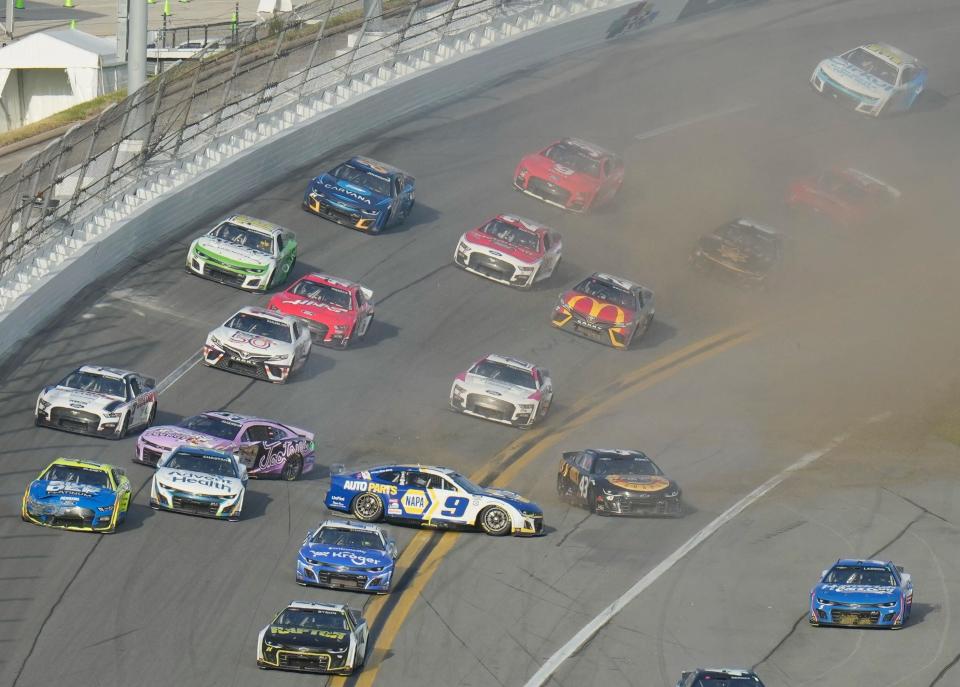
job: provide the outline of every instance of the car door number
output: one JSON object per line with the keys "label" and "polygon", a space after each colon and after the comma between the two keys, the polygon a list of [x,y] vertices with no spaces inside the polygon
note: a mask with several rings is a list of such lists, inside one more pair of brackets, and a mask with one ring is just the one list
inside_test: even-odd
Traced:
{"label": "car door number", "polygon": [[449,496],[444,503],[440,515],[444,517],[455,518],[459,518],[463,516],[469,503],[469,498],[458,496]]}
{"label": "car door number", "polygon": [[579,485],[579,491],[582,498],[586,499],[588,495],[589,480],[588,476],[585,475],[580,478]]}

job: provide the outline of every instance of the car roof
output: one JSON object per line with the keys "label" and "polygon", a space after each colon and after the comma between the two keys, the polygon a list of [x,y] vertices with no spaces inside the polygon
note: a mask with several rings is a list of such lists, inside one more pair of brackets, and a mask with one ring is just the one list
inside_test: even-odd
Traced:
{"label": "car roof", "polygon": [[519,359],[508,356],[505,356],[497,354],[489,354],[483,359],[499,363],[527,371],[532,371],[537,367],[535,364]]}
{"label": "car roof", "polygon": [[584,450],[595,455],[611,454],[625,456],[635,456],[649,460],[649,457],[645,454],[643,452],[629,449],[617,449],[594,448]]}
{"label": "car roof", "polygon": [[608,273],[596,272],[591,275],[591,276],[596,279],[607,282],[612,285],[625,290],[634,290],[642,288],[639,284],[625,278],[615,276]]}
{"label": "car roof", "polygon": [[285,315],[256,306],[245,306],[237,311],[234,316],[241,313],[253,315],[288,325],[292,324],[297,321],[293,316]]}
{"label": "car roof", "polygon": [[510,224],[517,225],[522,229],[537,233],[549,232],[550,228],[534,220],[514,214],[501,213],[495,217]]}
{"label": "car roof", "polygon": [[311,282],[328,284],[346,289],[352,289],[359,288],[359,284],[343,278],[337,277],[324,273],[314,272],[303,276],[300,281],[306,280]]}
{"label": "car roof", "polygon": [[356,156],[351,158],[348,162],[355,166],[364,168],[377,173],[389,175],[392,174],[402,174],[406,175],[406,172],[392,165],[364,156]]}
{"label": "car roof", "polygon": [[238,214],[226,218],[220,223],[229,222],[244,227],[267,233],[273,236],[286,232],[291,233],[281,226],[271,222],[246,215]]}
{"label": "car roof", "polygon": [[756,677],[756,673],[752,670],[737,668],[713,668],[707,667],[705,668],[697,668],[695,672],[699,673],[704,672],[724,673],[731,676],[744,677]]}
{"label": "car roof", "polygon": [[47,470],[54,465],[62,465],[70,467],[81,467],[98,470],[107,471],[114,468],[112,465],[83,459],[79,459],[58,457],[47,466]]}
{"label": "car roof", "polygon": [[220,457],[226,457],[233,458],[231,453],[204,447],[195,447],[184,445],[180,445],[175,450],[180,453],[184,453],[192,455],[210,455]]}
{"label": "car roof", "polygon": [[344,612],[349,609],[345,604],[333,603],[327,603],[304,601],[291,601],[286,608],[300,610],[319,610],[339,612]]}
{"label": "car roof", "polygon": [[357,531],[372,532],[383,535],[383,529],[376,525],[343,519],[329,519],[319,523],[318,529],[326,527],[334,527],[340,529],[347,529]]}
{"label": "car roof", "polygon": [[392,464],[388,465],[382,465],[370,468],[365,472],[375,472],[383,470],[400,469],[414,469],[432,471],[446,475],[457,473],[457,471],[445,467],[421,464]]}
{"label": "car roof", "polygon": [[96,374],[111,378],[120,379],[125,379],[128,375],[135,374],[134,372],[114,368],[95,365],[84,365],[77,369],[83,373],[89,373]]}
{"label": "car roof", "polygon": [[240,423],[244,423],[252,421],[266,422],[272,424],[279,424],[272,420],[267,419],[254,416],[244,415],[239,414],[228,411],[206,411],[199,414],[205,416],[209,416],[224,420]]}
{"label": "car roof", "polygon": [[752,228],[758,231],[773,237],[779,236],[779,232],[769,226],[749,218],[738,218],[731,221],[730,224],[738,225]]}
{"label": "car roof", "polygon": [[883,42],[864,44],[860,47],[868,52],[877,56],[897,66],[916,66],[920,64],[919,60],[900,49]]}
{"label": "car roof", "polygon": [[562,139],[556,143],[567,143],[580,148],[592,156],[597,157],[608,157],[614,154],[598,145],[597,145],[578,138],[571,138]]}
{"label": "car roof", "polygon": [[840,559],[833,565],[839,565],[857,567],[857,566],[882,567],[886,568],[892,565],[889,561],[872,560],[864,559]]}

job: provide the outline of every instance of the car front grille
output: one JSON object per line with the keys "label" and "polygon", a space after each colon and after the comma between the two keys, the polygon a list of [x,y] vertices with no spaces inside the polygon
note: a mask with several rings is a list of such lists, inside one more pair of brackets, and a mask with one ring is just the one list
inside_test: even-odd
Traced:
{"label": "car front grille", "polygon": [[83,517],[79,515],[71,514],[60,514],[52,517],[49,521],[52,526],[57,527],[92,527],[94,518],[92,514],[87,517]]}
{"label": "car front grille", "polygon": [[50,412],[51,422],[54,426],[71,431],[90,432],[96,432],[99,427],[99,417],[95,414],[79,410],[67,408],[55,408]]}
{"label": "car front grille", "polygon": [[142,463],[156,466],[163,453],[161,448],[153,444],[149,444],[145,442],[140,457]]}
{"label": "car front grille", "polygon": [[216,362],[215,367],[263,380],[269,380],[266,370],[265,356],[248,356],[244,359],[240,354],[229,347],[224,347],[224,355]]}
{"label": "car front grille", "polygon": [[531,177],[528,182],[527,186],[527,190],[531,193],[545,200],[551,201],[564,206],[568,204],[570,196],[570,192],[553,183],[537,177]]}
{"label": "car front grille", "polygon": [[466,401],[466,409],[473,413],[492,419],[504,421],[508,421],[512,419],[515,411],[515,407],[512,403],[481,394],[474,394],[467,394]]}
{"label": "car front grille", "polygon": [[345,573],[326,571],[317,571],[316,575],[319,584],[338,588],[351,589],[365,589],[367,580],[366,576]]}
{"label": "car front grille", "polygon": [[342,225],[351,227],[355,227],[363,217],[359,211],[350,211],[331,204],[322,197],[316,197],[315,199],[318,205],[317,213],[321,216]]}
{"label": "car front grille", "polygon": [[833,610],[831,614],[832,622],[839,624],[864,625],[876,624],[879,620],[880,616],[880,612],[876,610],[868,611],[846,610]]}
{"label": "car front grille", "polygon": [[218,503],[204,500],[192,499],[183,496],[173,495],[173,508],[178,511],[192,514],[205,515],[217,515],[219,507]]}
{"label": "car front grille", "polygon": [[204,276],[216,281],[222,283],[234,286],[242,286],[245,281],[245,275],[238,273],[221,269],[217,266],[213,265],[208,262],[204,268]]}
{"label": "car front grille", "polygon": [[326,656],[317,656],[281,651],[279,653],[279,666],[286,669],[320,672],[329,671],[329,658]]}
{"label": "car front grille", "polygon": [[470,268],[499,280],[510,281],[513,279],[515,270],[514,266],[507,262],[491,256],[475,252],[469,257],[468,265]]}

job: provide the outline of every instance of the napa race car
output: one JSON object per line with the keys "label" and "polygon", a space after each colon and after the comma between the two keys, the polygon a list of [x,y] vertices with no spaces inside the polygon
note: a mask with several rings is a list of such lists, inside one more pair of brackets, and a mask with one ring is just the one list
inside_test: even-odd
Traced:
{"label": "napa race car", "polygon": [[138,439],[134,462],[152,466],[156,466],[163,455],[181,445],[210,448],[223,452],[236,454],[250,477],[265,477],[276,476],[285,481],[294,481],[313,470],[315,462],[314,433],[272,420],[236,414],[228,411],[209,411],[183,420],[177,425],[156,426],[142,433]]}
{"label": "napa race car", "polygon": [[913,587],[911,575],[889,561],[850,559],[840,559],[830,569],[823,571],[819,583],[811,590],[809,620],[811,625],[867,626],[900,629],[909,620],[913,598]]}
{"label": "napa race car", "polygon": [[354,157],[330,171],[315,178],[309,183],[303,199],[303,209],[341,225],[372,233],[378,233],[392,225],[402,224],[410,214],[415,202],[415,178],[390,165],[364,157]]}
{"label": "napa race car", "polygon": [[789,205],[794,208],[806,210],[825,217],[836,224],[850,226],[880,217],[892,208],[901,196],[901,192],[890,184],[857,169],[846,168],[823,172],[819,176],[800,179],[791,185],[788,200]]}
{"label": "napa race car", "polygon": [[294,318],[256,307],[245,307],[208,335],[202,350],[204,365],[276,383],[285,383],[291,373],[304,365],[309,357],[312,342],[309,330]]}
{"label": "napa race car", "polygon": [[680,488],[646,455],[638,451],[614,449],[588,449],[583,451],[565,452],[560,462],[557,480],[557,492],[561,498],[573,502],[601,515],[663,515],[680,516],[684,513]]}
{"label": "napa race car", "polygon": [[690,671],[683,671],[675,687],[764,687],[759,677],[752,671],[744,669],[722,668],[700,668]]}
{"label": "napa race car", "polygon": [[135,372],[86,364],[74,370],[55,385],[44,387],[40,392],[35,409],[35,425],[120,440],[132,429],[149,426],[154,420],[158,405],[155,380]]}
{"label": "napa race car", "polygon": [[186,270],[201,277],[247,290],[265,291],[274,286],[285,283],[290,274],[297,259],[297,241],[294,233],[276,224],[244,215],[235,215],[224,220],[204,235],[194,240],[189,249],[186,261]]}
{"label": "napa race car", "polygon": [[620,157],[598,146],[579,139],[568,138],[554,142],[542,150],[522,158],[514,173],[514,188],[549,204],[576,212],[584,212],[611,201],[623,183],[624,165]]}
{"label": "napa race car", "polygon": [[813,72],[810,82],[815,90],[850,105],[858,112],[876,117],[881,115],[909,110],[923,90],[927,79],[927,68],[915,58],[892,46],[881,43],[874,43],[855,48],[839,56],[822,61]]}
{"label": "napa race car", "polygon": [[387,465],[353,473],[333,475],[324,503],[331,510],[351,513],[360,521],[373,522],[384,520],[448,529],[480,529],[490,535],[499,536],[510,534],[531,536],[542,534],[543,513],[539,506],[511,491],[477,486],[464,476],[448,468],[416,465]]}
{"label": "napa race car", "polygon": [[296,579],[299,584],[357,591],[386,593],[390,590],[395,561],[398,555],[396,543],[386,535],[382,529],[375,525],[338,519],[323,521],[316,529],[309,532],[299,551],[296,570]]}
{"label": "napa race car", "polygon": [[554,274],[561,259],[562,242],[559,234],[545,226],[521,217],[510,215],[499,215],[465,234],[459,240],[454,255],[455,264],[470,272],[503,284],[529,289],[537,282],[545,280]]}
{"label": "napa race car", "polygon": [[699,239],[691,257],[694,268],[702,272],[710,271],[745,285],[762,287],[768,283],[782,263],[783,255],[783,242],[779,234],[770,227],[751,220],[742,218],[731,221]]}
{"label": "napa race car", "polygon": [[303,277],[286,290],[272,297],[268,309],[295,317],[310,330],[314,343],[346,348],[352,343],[362,340],[367,334],[375,315],[374,295],[372,290],[360,284],[325,274],[313,273]]}
{"label": "napa race car", "polygon": [[455,411],[526,429],[546,417],[552,404],[553,396],[552,381],[548,370],[525,361],[512,357],[490,354],[477,361],[467,370],[457,375],[453,383],[450,394],[450,407]]}
{"label": "napa race car", "polygon": [[598,272],[587,278],[571,289],[561,294],[552,318],[553,326],[622,350],[628,349],[633,341],[642,337],[649,327],[655,315],[653,291],[629,280]]}
{"label": "napa race car", "polygon": [[242,509],[247,481],[246,467],[231,454],[206,448],[181,446],[160,459],[151,482],[150,504],[152,508],[233,521],[238,520]]}
{"label": "napa race car", "polygon": [[342,604],[296,601],[292,601],[259,633],[257,645],[257,664],[260,668],[315,673],[351,674],[362,667],[365,661],[369,631],[360,611],[351,609]]}
{"label": "napa race car", "polygon": [[130,501],[131,489],[130,483],[123,470],[107,464],[92,461],[58,458],[51,463],[27,488],[21,503],[21,516],[24,521],[43,526],[70,530],[112,533],[125,519]]}

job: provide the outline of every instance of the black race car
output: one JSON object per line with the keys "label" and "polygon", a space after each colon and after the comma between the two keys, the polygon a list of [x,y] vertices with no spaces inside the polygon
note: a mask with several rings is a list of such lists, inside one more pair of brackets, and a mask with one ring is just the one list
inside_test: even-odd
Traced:
{"label": "black race car", "polygon": [[294,601],[279,613],[269,625],[260,631],[257,648],[257,665],[261,668],[317,673],[351,674],[363,666],[367,647],[368,627],[360,612],[339,604]]}
{"label": "black race car", "polygon": [[766,285],[781,263],[783,256],[783,239],[775,230],[749,219],[736,219],[700,238],[691,258],[695,268],[705,271],[710,269],[744,284],[760,286]]}
{"label": "black race car", "polygon": [[660,468],[646,455],[637,451],[613,449],[589,449],[582,451],[566,452],[561,459],[557,481],[558,495],[590,509],[594,513],[606,515],[661,515],[680,516],[684,513],[680,488],[674,481],[666,477]]}
{"label": "black race car", "polygon": [[765,687],[759,678],[753,671],[738,669],[709,669],[699,668],[691,671],[684,671],[677,683],[676,687]]}

